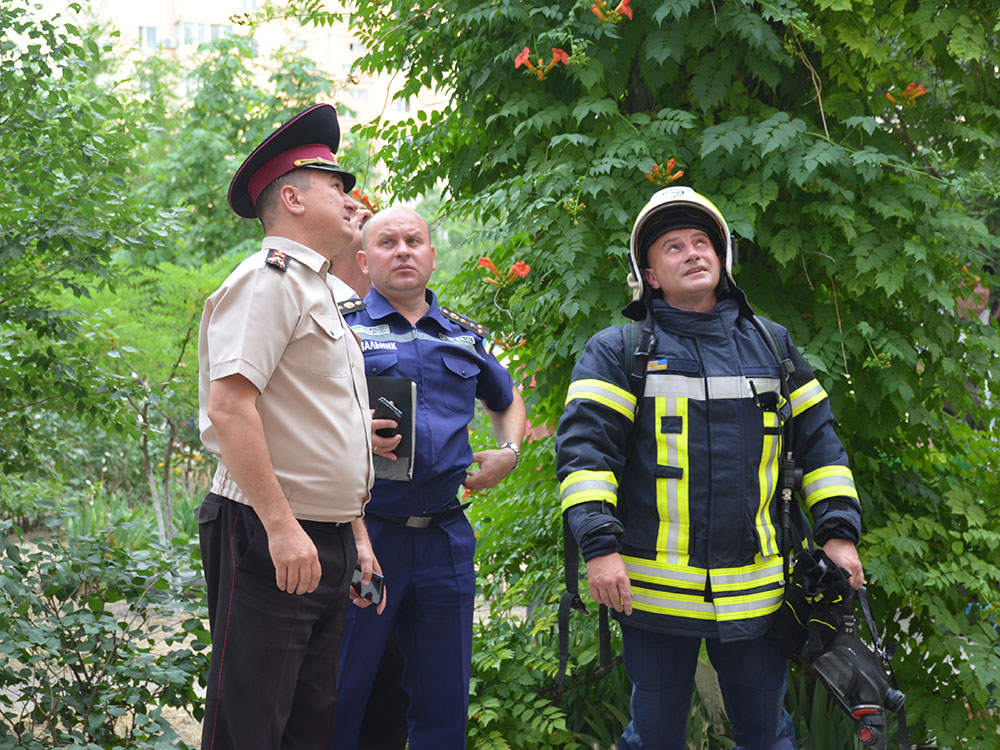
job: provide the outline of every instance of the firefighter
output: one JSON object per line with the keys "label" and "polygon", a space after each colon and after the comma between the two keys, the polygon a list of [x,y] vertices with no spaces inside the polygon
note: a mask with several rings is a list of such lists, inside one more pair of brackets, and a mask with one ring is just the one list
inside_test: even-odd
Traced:
{"label": "firefighter", "polygon": [[855,589],[863,584],[863,569],[855,546],[860,536],[860,505],[844,447],[835,433],[828,396],[782,327],[770,323],[795,366],[790,404],[780,396],[778,362],[753,321],[753,311],[732,277],[732,240],[724,217],[708,199],[687,187],[670,187],[655,193],[637,217],[630,241],[630,281],[635,297],[624,313],[652,330],[652,343],[639,389],[630,378],[633,347],[626,343],[630,326],[609,327],[591,338],[575,368],[555,443],[563,512],[586,561],[590,594],[612,610],[621,626],[625,669],[632,684],[631,719],[620,738],[619,750],[683,749],[695,669],[702,639],[718,676],[736,748],[791,750],[796,747],[791,719],[783,707],[788,663],[766,635],[781,604],[784,584],[776,491],[783,415],[795,415],[795,452],[804,471],[802,497],[813,518],[817,543],[849,574]]}

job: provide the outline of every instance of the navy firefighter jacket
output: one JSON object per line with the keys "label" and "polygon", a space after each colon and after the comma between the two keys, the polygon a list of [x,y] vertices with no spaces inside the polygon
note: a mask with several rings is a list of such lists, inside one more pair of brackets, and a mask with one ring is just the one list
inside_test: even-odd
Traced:
{"label": "navy firefighter jacket", "polygon": [[782,437],[778,412],[793,413],[795,459],[804,472],[801,500],[812,513],[819,543],[836,536],[857,542],[860,534],[860,505],[844,447],[835,433],[828,396],[782,327],[779,332],[795,366],[789,405],[780,395],[777,362],[759,332],[734,299],[722,299],[711,313],[680,312],[662,300],[653,301],[654,343],[647,369],[640,409],[627,374],[632,359],[625,355],[625,327],[611,327],[592,336],[574,370],[556,442],[562,506],[585,559],[620,550],[633,588],[633,615],[619,619],[635,627],[680,635],[743,641],[764,634],[781,602],[784,588],[777,486]]}
{"label": "navy firefighter jacket", "polygon": [[342,311],[348,324],[361,340],[366,375],[406,377],[416,382],[415,438],[414,470],[411,482],[376,479],[366,510],[373,513],[396,516],[432,515],[451,506],[473,460],[467,430],[478,398],[492,411],[499,412],[509,407],[513,399],[511,376],[495,357],[484,350],[482,336],[457,322],[462,316],[448,317],[438,305],[434,293],[427,290],[428,312],[413,326],[373,287],[364,299],[364,305]]}

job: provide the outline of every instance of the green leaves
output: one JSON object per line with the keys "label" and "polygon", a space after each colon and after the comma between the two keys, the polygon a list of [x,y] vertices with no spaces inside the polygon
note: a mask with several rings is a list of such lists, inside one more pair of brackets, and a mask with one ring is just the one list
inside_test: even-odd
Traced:
{"label": "green leaves", "polygon": [[752,143],[761,149],[761,157],[777,149],[786,150],[796,137],[807,130],[807,124],[801,120],[792,120],[787,112],[777,112],[759,124],[752,138]]}
{"label": "green leaves", "polygon": [[[787,325],[831,398],[866,511],[862,549],[875,599],[885,606],[893,638],[922,646],[901,657],[900,678],[911,697],[916,731],[946,746],[995,744],[996,715],[984,713],[990,669],[952,671],[963,653],[987,654],[997,639],[970,600],[996,595],[1000,574],[993,563],[998,497],[995,383],[1000,376],[998,328],[956,313],[956,300],[982,310],[976,288],[995,291],[996,279],[982,270],[985,259],[1000,257],[1000,172],[995,155],[995,134],[1000,132],[1000,88],[995,85],[998,4],[829,0],[764,4],[677,2],[634,5],[635,20],[602,25],[582,2],[473,0],[451,4],[390,2],[361,5],[352,21],[372,51],[363,67],[400,70],[450,91],[450,105],[441,120],[363,133],[383,138],[388,190],[405,199],[443,181],[458,213],[484,222],[495,262],[524,260],[532,266],[507,314],[494,306],[491,292],[474,273],[473,248],[443,292],[463,295],[488,326],[527,342],[516,354],[535,385],[527,393],[532,422],[551,428],[557,421],[573,361],[592,332],[621,322],[629,231],[637,212],[657,187],[644,175],[673,158],[684,179],[719,205],[739,239],[737,279],[755,308]],[[538,564],[543,570],[521,593],[531,604],[548,602],[559,522],[554,488],[539,484],[505,489],[503,501],[491,504],[497,531],[483,543],[479,564],[507,585]],[[538,82],[512,68],[517,49],[550,45],[573,49],[566,75]],[[520,545],[525,515],[531,516],[531,566],[516,547],[496,541],[506,532]],[[551,475],[551,456],[538,453],[539,474]],[[588,726],[569,709],[568,728]],[[498,619],[492,636],[508,626]],[[509,504],[522,514],[497,511]]]}
{"label": "green leaves", "polygon": [[700,139],[700,154],[702,158],[707,157],[720,148],[731,154],[748,138],[752,132],[748,118],[741,115],[728,122],[705,128]]}

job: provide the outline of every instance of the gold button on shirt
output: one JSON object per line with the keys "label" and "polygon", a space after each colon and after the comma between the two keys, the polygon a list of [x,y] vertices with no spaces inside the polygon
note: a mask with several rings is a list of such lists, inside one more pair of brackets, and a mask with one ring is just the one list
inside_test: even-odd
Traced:
{"label": "gold button on shirt", "polygon": [[[328,281],[328,260],[303,245],[281,237],[264,237],[261,251],[244,260],[205,302],[199,338],[199,390],[201,438],[207,449],[219,454],[218,440],[207,414],[210,381],[236,374],[244,375],[260,392],[257,403],[276,476],[297,519],[328,522],[348,522],[361,515],[373,480],[371,426],[363,357],[359,344],[338,310]],[[211,490],[235,501],[250,504],[220,459]],[[270,249],[285,252],[285,271],[265,262]]]}

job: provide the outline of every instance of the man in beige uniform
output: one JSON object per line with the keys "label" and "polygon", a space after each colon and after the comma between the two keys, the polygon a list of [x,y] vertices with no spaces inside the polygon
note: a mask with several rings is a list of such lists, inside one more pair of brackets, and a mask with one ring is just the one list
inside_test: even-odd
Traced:
{"label": "man in beige uniform", "polygon": [[302,748],[329,749],[336,696],[335,676],[349,593],[364,607],[349,585],[357,560],[366,583],[378,567],[361,516],[373,480],[370,414],[361,348],[336,307],[328,273],[331,261],[348,248],[355,236],[349,222],[357,207],[347,194],[356,180],[335,162],[340,133],[334,108],[319,104],[298,114],[261,143],[240,167],[230,187],[229,203],[241,217],[259,217],[266,233],[261,251],[244,260],[204,305],[199,344],[201,437],[207,448],[220,456],[211,491],[197,511],[213,644],[203,727],[203,748],[212,750]]}

